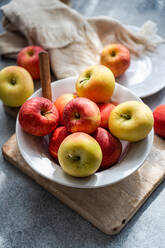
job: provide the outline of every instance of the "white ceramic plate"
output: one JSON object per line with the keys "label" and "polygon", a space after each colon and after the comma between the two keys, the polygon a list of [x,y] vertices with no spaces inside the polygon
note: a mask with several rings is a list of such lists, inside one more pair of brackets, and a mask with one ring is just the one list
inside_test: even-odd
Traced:
{"label": "white ceramic plate", "polygon": [[[165,44],[161,44],[155,51],[155,52],[146,53],[140,57],[131,56],[131,62],[130,66],[124,74],[116,79],[118,81],[117,82],[133,91],[136,95],[142,98],[145,97],[149,96],[159,91],[163,88],[165,87],[165,75],[164,71],[165,65]],[[140,29],[134,26],[128,26],[126,27],[133,31],[137,33]],[[158,40],[162,39],[158,36],[156,36],[156,39]]]}
{"label": "white ceramic plate", "polygon": [[[146,158],[150,151],[153,141],[153,129],[150,133],[145,139],[139,142],[129,144],[128,142],[122,142],[123,147],[123,151],[120,159],[118,163],[112,167],[103,171],[95,173],[95,174],[87,178],[75,178],[68,175],[64,173],[60,166],[55,162],[48,152],[48,136],[44,137],[38,137],[32,136],[24,132],[19,123],[18,119],[17,117],[16,128],[16,134],[18,146],[22,156],[32,169],[41,175],[48,179],[60,184],[72,187],[81,188],[91,188],[102,187],[108,185],[113,184],[123,179],[131,174],[139,168],[142,164]],[[53,101],[60,95],[64,93],[70,93],[75,92],[75,86],[76,78],[74,77],[63,79],[64,80],[59,80],[51,84],[52,90]],[[126,88],[116,83],[116,85],[112,100],[119,102],[123,102],[129,100],[140,100],[133,92]],[[38,97],[43,95],[40,89],[34,93],[32,97]]]}

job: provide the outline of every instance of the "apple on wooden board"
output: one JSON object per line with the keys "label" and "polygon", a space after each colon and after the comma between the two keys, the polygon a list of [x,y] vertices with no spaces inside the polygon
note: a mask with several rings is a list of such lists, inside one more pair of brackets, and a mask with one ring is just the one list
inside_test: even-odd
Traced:
{"label": "apple on wooden board", "polygon": [[89,99],[82,97],[78,97],[68,102],[70,103],[68,103],[65,107],[63,113],[63,123],[67,130],[72,133],[75,132],[80,132],[91,133],[95,131],[100,124],[101,119],[99,107],[94,102]]}
{"label": "apple on wooden board", "polygon": [[22,105],[20,110],[19,113],[19,122],[24,131],[30,134],[37,136],[44,136],[49,134],[50,133],[57,127],[59,119],[59,114],[56,108],[53,103],[49,100],[43,97],[35,97],[28,100]]}
{"label": "apple on wooden board", "polygon": [[75,94],[67,93],[65,94],[63,94],[58,97],[55,101],[54,103],[59,113],[60,123],[62,126],[63,122],[63,112],[64,108],[68,102],[76,97],[76,95]]}
{"label": "apple on wooden board", "polygon": [[49,140],[49,144],[48,149],[50,153],[54,158],[58,159],[58,151],[59,147],[62,142],[62,141],[71,133],[67,131],[66,127],[62,126],[57,128],[52,132],[50,139]]}
{"label": "apple on wooden board", "polygon": [[103,65],[108,67],[113,73],[115,77],[117,77],[121,75],[126,71],[130,64],[131,59],[129,50],[123,45],[119,44],[110,44],[106,46],[105,46],[101,54],[100,59],[100,63]]}
{"label": "apple on wooden board", "polygon": [[156,134],[164,138],[165,138],[165,104],[163,104],[158,106],[157,106],[153,112],[154,120],[154,130]]}
{"label": "apple on wooden board", "polygon": [[27,46],[20,51],[17,56],[17,65],[24,67],[31,75],[33,79],[39,79],[40,77],[39,59],[39,53],[43,51],[45,51],[42,47],[38,46]]}
{"label": "apple on wooden board", "polygon": [[58,156],[59,162],[63,170],[68,174],[75,177],[86,177],[91,175],[96,172],[99,168],[102,160],[102,152],[100,146],[96,140],[94,138],[87,134],[82,132],[77,132],[72,134],[71,134],[64,139],[59,148],[58,152]]}
{"label": "apple on wooden board", "polygon": [[12,107],[18,107],[20,106],[33,94],[34,90],[34,84],[31,76],[28,71],[21,67],[17,66],[10,66],[6,67],[0,71],[0,98],[3,102],[6,105]]}
{"label": "apple on wooden board", "polygon": [[102,161],[100,167],[102,169],[106,169],[113,165],[113,164],[117,162],[121,154],[122,150],[122,145],[119,139],[115,137],[109,132],[106,129],[99,127],[97,129],[92,135],[96,140],[99,144],[101,148],[103,157],[102,156]]}
{"label": "apple on wooden board", "polygon": [[76,87],[77,95],[80,97],[84,97],[88,98],[97,103],[99,103],[109,101],[114,91],[115,85],[115,79],[113,74],[110,69],[105,66],[101,65],[95,65],[89,67],[84,71],[81,73],[76,82]]}
{"label": "apple on wooden board", "polygon": [[148,135],[152,128],[154,123],[153,116],[151,109],[145,104],[143,102],[137,101],[127,101],[120,104],[113,109],[110,115],[109,122],[109,129],[112,134],[116,137],[122,140],[130,141],[131,142],[135,142],[143,139]]}
{"label": "apple on wooden board", "polygon": [[108,123],[111,112],[115,107],[115,105],[111,103],[107,102],[109,103],[102,103],[98,104],[98,106],[100,110],[101,117],[101,121],[100,126],[104,128],[108,128]]}

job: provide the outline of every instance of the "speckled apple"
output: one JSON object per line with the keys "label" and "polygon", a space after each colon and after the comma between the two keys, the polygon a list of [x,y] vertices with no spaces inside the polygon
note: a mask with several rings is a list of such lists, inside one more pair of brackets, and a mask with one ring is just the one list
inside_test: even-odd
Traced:
{"label": "speckled apple", "polygon": [[111,103],[107,102],[109,103],[104,103],[98,104],[98,106],[100,110],[101,117],[101,121],[100,126],[104,128],[108,129],[108,123],[110,115],[112,111],[115,107],[115,105]]}
{"label": "speckled apple", "polygon": [[107,169],[119,160],[122,150],[122,145],[119,139],[115,137],[109,132],[106,129],[99,127],[97,129],[92,135],[96,140],[99,144],[101,148],[103,157],[102,158],[102,163],[101,161],[100,169]]}
{"label": "speckled apple", "polygon": [[24,67],[31,75],[33,79],[39,79],[40,77],[39,59],[39,53],[43,51],[45,51],[42,47],[38,46],[27,46],[20,51],[17,56],[17,65]]}
{"label": "speckled apple", "polygon": [[82,97],[77,97],[69,102],[65,107],[63,113],[63,123],[67,130],[72,133],[75,132],[84,132],[89,134],[95,131],[100,124],[101,119],[100,112],[100,111],[96,103],[95,103],[89,99]]}
{"label": "speckled apple", "polygon": [[58,159],[58,151],[59,147],[62,142],[62,141],[71,133],[67,131],[66,127],[62,126],[57,128],[52,132],[50,139],[49,138],[49,142],[48,149],[51,155],[56,159]]}
{"label": "speckled apple", "polygon": [[49,134],[57,127],[59,119],[59,114],[56,108],[53,103],[49,100],[43,97],[35,97],[28,100],[22,105],[20,110],[19,113],[19,122],[24,131],[32,135],[37,136],[44,136]]}
{"label": "speckled apple", "polygon": [[153,112],[154,120],[154,130],[156,134],[164,138],[165,138],[165,104],[163,104],[158,106],[157,106]]}

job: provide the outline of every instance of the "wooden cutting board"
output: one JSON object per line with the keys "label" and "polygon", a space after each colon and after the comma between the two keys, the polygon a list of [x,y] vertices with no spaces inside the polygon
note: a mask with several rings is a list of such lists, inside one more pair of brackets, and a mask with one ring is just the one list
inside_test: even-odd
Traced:
{"label": "wooden cutting board", "polygon": [[127,223],[145,201],[161,182],[165,177],[165,141],[159,137],[155,136],[152,149],[147,159],[138,171],[122,181],[111,186],[95,189],[76,189],[63,186],[52,182],[40,176],[29,167],[20,154],[17,146],[15,133],[2,147],[2,151],[5,158],[12,164],[34,180],[57,198],[70,207],[104,233],[112,235],[118,233]]}

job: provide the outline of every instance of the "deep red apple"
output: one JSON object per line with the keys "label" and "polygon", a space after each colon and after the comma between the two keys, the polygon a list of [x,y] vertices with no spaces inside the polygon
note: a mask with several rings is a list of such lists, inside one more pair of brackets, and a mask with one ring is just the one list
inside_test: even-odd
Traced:
{"label": "deep red apple", "polygon": [[163,104],[158,106],[157,106],[153,112],[154,120],[154,127],[155,133],[164,138],[165,138],[165,104]]}
{"label": "deep red apple", "polygon": [[82,97],[78,97],[70,101],[69,102],[65,107],[63,113],[63,122],[68,131],[73,133],[74,132],[84,132],[89,134],[90,133],[94,132],[100,124],[101,119],[100,112],[100,111],[97,105],[92,101],[86,98]]}
{"label": "deep red apple", "polygon": [[59,147],[62,142],[62,141],[71,133],[67,131],[66,127],[62,126],[57,128],[52,132],[49,142],[49,144],[48,149],[50,153],[54,158],[58,159],[58,151]]}
{"label": "deep red apple", "polygon": [[68,102],[75,98],[76,96],[75,94],[67,93],[65,94],[63,94],[58,97],[54,103],[59,113],[60,123],[62,126],[63,122],[63,112],[64,108]]}
{"label": "deep red apple", "polygon": [[33,79],[39,79],[40,77],[39,60],[39,53],[42,51],[44,51],[44,49],[38,46],[28,46],[24,48],[18,53],[17,60],[17,65],[24,67],[31,75]]}
{"label": "deep red apple", "polygon": [[115,108],[115,105],[111,103],[100,103],[102,104],[98,104],[98,106],[100,110],[101,117],[101,121],[100,126],[104,128],[108,128],[108,122],[111,111]]}
{"label": "deep red apple", "polygon": [[115,137],[109,132],[106,129],[99,127],[97,129],[92,135],[96,140],[99,144],[101,148],[103,156],[102,161],[100,167],[101,169],[105,169],[111,166],[118,161],[122,151],[122,145],[119,139]]}
{"label": "deep red apple", "polygon": [[50,133],[57,127],[59,119],[59,114],[56,108],[53,103],[49,100],[43,97],[35,97],[28,100],[22,105],[20,110],[19,113],[19,120],[21,127],[28,133],[37,136],[44,136],[49,134]]}

